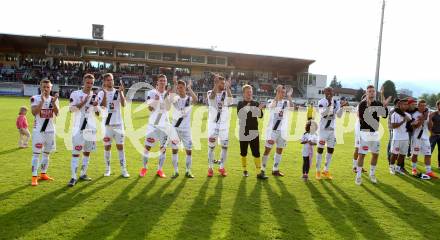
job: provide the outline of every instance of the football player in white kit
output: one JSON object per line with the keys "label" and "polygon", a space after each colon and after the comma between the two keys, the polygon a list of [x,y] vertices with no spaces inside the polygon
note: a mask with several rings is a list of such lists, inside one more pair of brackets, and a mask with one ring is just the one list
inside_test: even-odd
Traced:
{"label": "football player in white kit", "polygon": [[326,87],[324,91],[325,98],[319,100],[318,105],[320,115],[319,132],[319,138],[317,150],[316,169],[316,179],[321,179],[321,165],[323,152],[326,145],[327,147],[326,162],[322,173],[328,180],[333,178],[329,171],[330,164],[332,159],[332,156],[336,142],[335,132],[336,120],[336,116],[341,119],[343,112],[343,108],[341,107],[348,105],[348,102],[344,100],[338,101],[333,98],[333,89],[330,87]]}
{"label": "football player in white kit", "polygon": [[140,171],[140,177],[144,177],[147,172],[147,166],[151,149],[159,140],[160,144],[160,151],[158,167],[156,174],[161,178],[165,178],[166,176],[163,171],[163,166],[166,156],[166,148],[171,127],[169,120],[169,111],[171,107],[170,90],[167,90],[167,77],[161,73],[157,78],[156,88],[148,91],[146,104],[147,103],[149,111],[150,111],[149,120],[146,132],[145,147],[143,157],[143,166]]}
{"label": "football player in white kit", "polygon": [[[33,153],[32,158],[32,179],[31,186],[38,186],[38,180],[54,180],[46,174],[47,173],[49,162],[49,154],[56,149],[54,120],[58,113],[59,109],[58,96],[50,96],[50,94],[52,87],[50,80],[44,79],[40,81],[40,85],[41,95],[35,95],[30,98],[32,114],[33,114],[35,118],[32,134],[32,149]],[[41,166],[41,173],[38,178],[38,169],[40,166],[39,158],[42,153]]]}
{"label": "football player in white kit", "polygon": [[418,155],[424,155],[425,161],[426,175],[432,178],[437,178],[432,171],[431,166],[431,148],[429,138],[429,130],[428,125],[429,109],[427,108],[427,104],[425,100],[421,99],[418,103],[417,111],[412,115],[413,120],[412,125],[414,130],[413,131],[411,148],[412,154],[412,175],[418,176],[417,167]]}
{"label": "football player in white kit", "polygon": [[70,111],[74,113],[74,124],[72,130],[72,148],[71,171],[71,178],[68,184],[71,187],[77,183],[77,170],[81,151],[83,155],[79,180],[92,181],[87,175],[87,170],[89,162],[90,153],[96,151],[96,129],[97,129],[95,117],[94,115],[99,113],[100,109],[98,105],[98,98],[92,89],[95,79],[92,74],[85,74],[83,78],[83,89],[72,92],[70,96]]}
{"label": "football player in white kit", "polygon": [[111,176],[111,170],[110,162],[111,158],[111,150],[112,140],[115,140],[119,158],[119,162],[121,167],[121,176],[127,178],[130,176],[127,170],[124,149],[124,139],[125,137],[124,126],[122,118],[121,107],[125,107],[126,103],[126,99],[124,93],[125,89],[122,80],[118,90],[114,88],[114,81],[113,74],[109,73],[103,74],[103,89],[98,94],[99,104],[105,106],[106,112],[102,117],[104,130],[104,136],[103,140],[104,146],[104,157],[106,169],[104,175],[105,176]]}
{"label": "football player in white kit", "polygon": [[[400,174],[405,175],[405,173],[401,167],[404,161],[407,151],[409,144],[409,139],[408,128],[410,127],[412,119],[410,114],[406,112],[408,109],[408,99],[402,99],[399,103],[395,110],[391,116],[391,125],[393,129],[391,151],[392,153],[390,161],[390,174],[394,175],[396,172]],[[395,164],[397,160],[398,165]]]}
{"label": "football player in white kit", "polygon": [[221,151],[221,155],[219,171],[220,175],[225,176],[227,175],[225,168],[225,164],[227,159],[228,139],[230,119],[230,106],[232,103],[232,95],[230,87],[231,85],[229,78],[227,82],[223,76],[215,75],[214,78],[214,89],[207,92],[208,100],[208,177],[213,177],[214,154],[214,150],[218,140],[222,148]]}
{"label": "football player in white kit", "polygon": [[[268,158],[272,148],[276,143],[276,151],[274,155],[274,162],[272,170],[272,176],[284,176],[284,174],[279,170],[279,166],[281,159],[283,148],[285,148],[287,143],[288,125],[288,117],[291,115],[286,113],[292,109],[293,109],[292,97],[293,89],[289,89],[286,95],[286,88],[282,85],[278,85],[276,89],[276,95],[274,99],[268,101],[267,108],[269,111],[269,123],[266,130],[266,139],[265,150],[263,154],[262,161],[262,175],[265,175]],[[287,94],[287,100],[285,98]]]}
{"label": "football player in white kit", "polygon": [[[187,85],[182,79],[177,81],[177,77],[174,77],[173,80],[174,84],[174,88],[173,92],[178,93],[172,97],[172,104],[174,108],[172,124],[174,133],[170,140],[171,140],[172,154],[172,160],[174,171],[172,178],[175,178],[179,176],[178,167],[178,155],[179,143],[182,142],[184,147],[186,151],[186,171],[185,176],[189,178],[194,178],[191,172],[192,160],[192,148],[191,127],[190,123],[191,117],[192,105],[197,101],[197,97],[192,89],[192,82],[193,81],[189,80]],[[188,96],[187,91],[189,94]]]}

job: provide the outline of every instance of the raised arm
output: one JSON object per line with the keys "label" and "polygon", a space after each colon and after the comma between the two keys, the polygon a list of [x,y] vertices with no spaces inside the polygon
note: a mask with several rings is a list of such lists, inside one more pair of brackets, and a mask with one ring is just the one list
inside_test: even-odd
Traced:
{"label": "raised arm", "polygon": [[[36,105],[32,105],[31,108],[32,114],[35,116],[40,113],[45,100],[43,96],[44,95],[41,95],[41,99],[39,103]],[[33,101],[35,101],[34,99]]]}
{"label": "raised arm", "polygon": [[192,89],[192,81],[190,78],[187,85],[188,91],[192,99],[193,103],[196,103],[197,101],[197,96]]}
{"label": "raised arm", "polygon": [[58,93],[56,93],[52,98],[52,100],[51,98],[53,109],[53,113],[56,115],[54,116],[58,116],[59,110],[59,108],[58,103],[59,105],[58,98]]}
{"label": "raised arm", "polygon": [[126,105],[126,98],[124,93],[125,89],[125,87],[121,79],[120,84],[119,90],[120,98],[120,102],[122,107],[125,107]]}

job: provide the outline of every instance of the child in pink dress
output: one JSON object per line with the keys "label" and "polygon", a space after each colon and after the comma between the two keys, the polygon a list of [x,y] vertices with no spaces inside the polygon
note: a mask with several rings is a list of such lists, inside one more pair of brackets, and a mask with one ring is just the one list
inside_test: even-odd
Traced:
{"label": "child in pink dress", "polygon": [[24,148],[28,147],[28,142],[30,137],[30,133],[28,129],[28,124],[26,116],[27,110],[27,108],[23,106],[23,107],[20,108],[19,114],[16,121],[16,126],[19,132],[20,137],[19,138],[19,143],[18,141],[19,148]]}

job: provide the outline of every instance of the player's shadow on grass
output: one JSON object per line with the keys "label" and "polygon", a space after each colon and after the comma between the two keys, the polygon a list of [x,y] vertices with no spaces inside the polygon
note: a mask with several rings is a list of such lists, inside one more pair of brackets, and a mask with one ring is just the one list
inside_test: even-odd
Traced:
{"label": "player's shadow on grass", "polygon": [[[160,186],[158,190],[150,195],[150,197],[146,197],[146,193],[151,187],[146,187],[135,197],[127,204],[129,209],[129,214],[115,239],[135,239],[141,236],[148,239],[148,234],[152,231],[154,226],[159,223],[161,218],[164,214],[178,197],[187,182],[187,178],[183,178],[179,184],[175,187],[174,191],[168,193],[164,193],[167,188],[174,182],[178,180],[168,180],[164,185]],[[156,181],[157,177],[152,182]]]}
{"label": "player's shadow on grass", "polygon": [[[124,221],[130,213],[130,205],[129,194],[132,189],[136,186],[140,178],[138,178],[131,183],[110,203],[92,220],[87,224],[85,228],[75,236],[75,239],[100,238],[104,238],[108,235],[111,235]],[[154,181],[151,181],[147,187],[151,188]]]}
{"label": "player's shadow on grass", "polygon": [[27,185],[23,185],[10,190],[0,194],[0,201],[4,200],[10,196],[22,190],[29,188],[30,185],[28,183]]}
{"label": "player's shadow on grass", "polygon": [[261,217],[261,199],[262,185],[261,181],[257,181],[251,194],[248,197],[246,188],[247,184],[246,178],[244,176],[241,180],[236,196],[232,211],[231,221],[230,228],[228,236],[232,239],[238,239],[242,238],[253,239],[261,239],[266,238],[260,234],[259,228],[262,220]]}
{"label": "player's shadow on grass", "polygon": [[280,188],[281,194],[279,195],[272,190],[272,185],[271,187],[267,181],[262,183],[266,192],[267,192],[269,201],[272,209],[272,213],[276,218],[280,229],[277,229],[281,232],[281,236],[277,236],[277,238],[282,239],[290,239],[293,237],[299,239],[312,239],[313,237],[306,224],[303,214],[300,209],[295,197],[289,192],[282,181],[276,177],[269,180],[275,181],[279,188]]}
{"label": "player's shadow on grass", "polygon": [[20,238],[24,236],[29,232],[48,222],[52,219],[64,212],[67,211],[101,190],[112,185],[117,179],[100,185],[93,189],[87,192],[82,192],[100,181],[101,177],[91,182],[83,185],[80,183],[70,192],[67,191],[68,187],[62,187],[57,190],[46,194],[36,199],[22,207],[0,216],[0,223],[2,223],[2,238],[7,239]]}
{"label": "player's shadow on grass", "polygon": [[[361,205],[354,200],[344,191],[331,181],[321,181],[323,186],[326,191],[337,204],[339,209],[343,209],[345,217],[351,222],[358,231],[365,238],[371,238],[392,239],[378,224],[374,219],[374,217],[367,212]],[[331,186],[335,191],[335,192],[327,186],[327,184]],[[335,194],[338,193],[340,197]],[[345,201],[341,200],[344,199]],[[371,230],[374,229],[374,231]]]}
{"label": "player's shadow on grass", "polygon": [[215,179],[207,179],[200,189],[197,196],[194,201],[183,220],[180,228],[177,234],[176,239],[187,239],[189,235],[193,239],[210,239],[213,225],[216,218],[220,210],[221,202],[221,194],[223,186],[223,177],[217,178],[217,183],[215,187],[214,194],[206,199],[207,192],[210,182]]}
{"label": "player's shadow on grass", "polygon": [[0,155],[2,155],[12,153],[17,151],[21,149],[19,148],[13,148],[11,149],[0,151]]}
{"label": "player's shadow on grass", "polygon": [[440,198],[440,191],[438,190],[440,186],[439,181],[440,180],[435,179],[430,181],[424,180],[410,176],[402,176],[399,178],[411,184],[416,188],[421,190],[431,195],[436,198]]}
{"label": "player's shadow on grass", "polygon": [[[381,197],[376,193],[365,186],[363,186],[364,189],[383,204],[398,217],[402,220],[408,223],[409,226],[412,226],[413,230],[418,232],[423,236],[428,238],[431,236],[440,236],[440,229],[437,224],[437,228],[433,224],[437,223],[440,218],[440,217],[435,211],[431,210],[418,201],[414,199],[409,197],[405,194],[398,190],[392,186],[381,182],[381,183],[377,185],[376,189],[378,189],[391,198],[396,202],[394,203],[389,202]],[[411,192],[407,193],[410,194]]]}
{"label": "player's shadow on grass", "polygon": [[[335,201],[334,205],[327,200],[328,196],[323,196],[319,190],[314,186],[314,183],[308,182],[306,184],[311,194],[311,196],[316,206],[318,211],[331,226],[334,230],[339,236],[338,238],[348,239],[352,239],[356,234],[356,233],[351,225],[347,224],[348,219],[341,213],[342,206],[346,204],[342,204],[339,198],[331,198]],[[335,196],[332,193],[331,195],[333,197]]]}

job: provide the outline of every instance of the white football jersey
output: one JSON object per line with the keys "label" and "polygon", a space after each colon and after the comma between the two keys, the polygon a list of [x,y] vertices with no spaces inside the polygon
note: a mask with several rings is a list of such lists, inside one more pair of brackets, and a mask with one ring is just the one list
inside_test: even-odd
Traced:
{"label": "white football jersey", "polygon": [[74,117],[73,132],[74,132],[86,129],[92,130],[96,130],[96,123],[95,114],[98,110],[98,107],[93,106],[93,102],[97,100],[97,95],[91,91],[89,94],[84,93],[83,90],[77,90],[72,92],[70,96],[70,106],[75,107],[82,102],[86,98],[88,99],[86,103],[79,110],[74,112]]}
{"label": "white football jersey", "polygon": [[[403,123],[400,127],[396,128],[393,129],[393,135],[392,140],[409,140],[409,135],[406,127],[406,123]],[[394,112],[391,116],[391,123],[399,123],[403,121],[404,119],[404,117],[403,117],[396,112]],[[410,118],[411,118],[411,115],[410,114],[405,112],[405,115]]]}
{"label": "white football jersey", "polygon": [[[428,120],[424,120],[423,124],[418,128],[415,128],[413,132],[413,138],[418,139],[425,140],[429,140],[429,135]],[[419,117],[423,117],[423,114],[418,111],[414,112],[416,113],[413,113],[412,117],[414,121],[418,119]],[[429,113],[428,114],[429,116]]]}
{"label": "white football jersey", "polygon": [[320,116],[319,130],[332,129],[334,130],[336,125],[336,115],[337,113],[340,109],[340,102],[332,99],[331,104],[326,98],[322,98],[324,99],[319,100],[318,104]]}
{"label": "white football jersey", "polygon": [[228,97],[226,91],[219,92],[214,99],[210,99],[209,97],[212,91],[213,90],[207,91],[208,101],[208,128],[217,127],[220,129],[229,129],[230,115],[230,109],[229,107],[232,103],[232,97]]}
{"label": "white football jersey", "polygon": [[162,93],[161,93],[155,89],[153,89],[147,92],[147,104],[150,106],[154,108],[154,110],[150,112],[149,120],[148,124],[151,125],[161,127],[165,127],[169,125],[169,114],[167,108],[166,110],[165,101],[166,90]]}
{"label": "white football jersey", "polygon": [[[270,131],[277,130],[279,130],[283,132],[287,131],[288,116],[288,112],[290,107],[290,101],[286,100],[276,101],[276,104],[274,99],[268,101],[269,117],[269,121],[267,129],[269,135]],[[271,104],[275,104],[274,107],[269,107],[273,105]]]}
{"label": "white football jersey", "polygon": [[[114,89],[110,91],[106,91],[106,111],[102,117],[103,123],[105,125],[123,125],[122,115],[121,111],[120,92],[117,90],[113,88]],[[104,96],[104,91],[100,91],[98,94],[98,100],[99,104],[101,104]]]}
{"label": "white football jersey", "polygon": [[[35,116],[34,121],[34,131],[51,133],[56,131],[55,130],[54,121],[55,115],[53,111],[52,98],[50,95],[45,101],[43,104],[41,111]],[[35,95],[30,98],[31,103],[31,107],[36,106],[38,106],[42,100],[41,95]],[[55,103],[58,107],[59,103],[58,100],[57,99]]]}
{"label": "white football jersey", "polygon": [[173,97],[172,104],[174,109],[173,114],[173,118],[172,125],[177,128],[182,129],[190,130],[190,123],[192,107],[192,98],[193,97],[189,96],[182,97],[178,95],[177,95]]}

